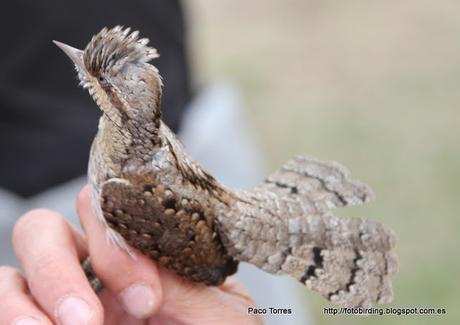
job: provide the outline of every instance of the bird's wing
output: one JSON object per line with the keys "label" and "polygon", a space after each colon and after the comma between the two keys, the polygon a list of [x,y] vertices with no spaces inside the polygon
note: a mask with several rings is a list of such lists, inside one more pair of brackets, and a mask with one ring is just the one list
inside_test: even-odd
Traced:
{"label": "bird's wing", "polygon": [[344,306],[368,306],[375,302],[387,303],[392,300],[391,275],[396,272],[397,264],[396,257],[392,250],[394,246],[394,235],[381,224],[372,220],[357,218],[342,218],[334,216],[327,209],[366,202],[373,196],[371,190],[363,184],[349,179],[348,172],[337,163],[323,162],[314,158],[297,157],[286,164],[252,192],[238,193],[243,198],[232,205],[230,212],[220,214],[218,220],[224,243],[230,254],[239,260],[251,263],[268,272],[291,275],[331,301]]}
{"label": "bird's wing", "polygon": [[212,211],[195,200],[176,193],[156,180],[137,176],[130,181],[114,178],[110,179],[103,183],[101,191],[101,206],[105,220],[109,228],[109,238],[113,239],[119,245],[125,241],[162,265],[193,281],[204,282],[210,285],[217,285],[222,283],[227,275],[233,274],[236,270],[237,264],[232,258],[226,255],[215,229]]}

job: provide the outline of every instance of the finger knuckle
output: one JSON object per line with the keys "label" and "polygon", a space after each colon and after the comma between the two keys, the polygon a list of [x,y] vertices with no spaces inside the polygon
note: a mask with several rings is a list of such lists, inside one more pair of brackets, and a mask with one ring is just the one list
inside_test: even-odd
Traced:
{"label": "finger knuckle", "polygon": [[81,191],[78,193],[77,198],[77,207],[84,203],[88,198],[90,196],[89,192],[90,192],[89,186],[84,186]]}
{"label": "finger knuckle", "polygon": [[[9,287],[10,286],[14,283],[22,283],[23,279],[23,277],[19,270],[13,267],[9,266],[0,266],[0,296],[2,296],[5,294],[4,289],[5,287]],[[1,302],[1,297],[0,300]]]}
{"label": "finger knuckle", "polygon": [[0,266],[0,279],[10,278],[20,276],[20,271],[15,268],[11,266]]}
{"label": "finger knuckle", "polygon": [[33,209],[25,214],[19,218],[14,227],[13,232],[13,243],[17,243],[22,238],[26,237],[31,231],[35,231],[41,227],[46,227],[47,224],[51,223],[62,222],[61,218],[59,214],[53,211],[45,209]]}
{"label": "finger knuckle", "polygon": [[45,287],[50,287],[54,284],[55,280],[64,275],[63,269],[65,265],[63,265],[62,260],[59,256],[51,255],[44,255],[37,259],[36,263],[30,271],[32,272],[27,272],[30,285],[32,290],[38,287],[47,288]]}

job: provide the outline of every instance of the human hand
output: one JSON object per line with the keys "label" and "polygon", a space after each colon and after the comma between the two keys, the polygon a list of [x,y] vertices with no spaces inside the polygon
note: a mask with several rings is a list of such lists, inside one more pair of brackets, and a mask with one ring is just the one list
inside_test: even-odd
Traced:
{"label": "human hand", "polygon": [[[63,217],[52,211],[41,209],[30,211],[17,222],[13,234],[13,242],[16,253],[24,269],[24,275],[12,267],[0,267],[0,324],[30,325],[35,324],[194,324],[261,324],[262,320],[254,315],[248,315],[247,308],[256,305],[244,288],[232,276],[220,287],[210,287],[190,282],[159,266],[153,261],[134,250],[137,256],[136,260],[106,239],[104,225],[94,216],[90,203],[88,186],[79,193],[77,208],[81,223],[85,231],[84,235],[66,221]],[[79,263],[89,254],[95,272],[106,286],[98,296],[92,290]]]}

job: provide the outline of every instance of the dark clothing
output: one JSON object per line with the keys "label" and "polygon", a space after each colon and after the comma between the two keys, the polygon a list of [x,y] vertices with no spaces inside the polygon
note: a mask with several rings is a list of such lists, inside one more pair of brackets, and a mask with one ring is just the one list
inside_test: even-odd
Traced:
{"label": "dark clothing", "polygon": [[0,186],[26,197],[85,173],[87,165],[90,144],[96,132],[100,111],[87,93],[77,86],[78,82],[71,62],[51,41],[57,40],[78,48],[83,49],[93,35],[105,26],[110,27],[120,24],[140,31],[142,37],[147,37],[151,40],[150,45],[158,49],[161,57],[152,62],[159,69],[165,84],[162,103],[164,118],[172,129],[177,130],[183,109],[190,98],[190,87],[186,58],[184,21],[179,1],[145,0],[121,1],[108,0],[48,1],[16,0],[3,3],[0,15],[0,38],[3,45],[0,54]]}

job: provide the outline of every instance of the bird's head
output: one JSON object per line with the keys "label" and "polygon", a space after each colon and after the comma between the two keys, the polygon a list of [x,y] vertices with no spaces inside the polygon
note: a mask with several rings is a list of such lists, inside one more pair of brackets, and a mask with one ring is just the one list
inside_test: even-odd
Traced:
{"label": "bird's head", "polygon": [[80,50],[56,41],[53,42],[66,53],[75,65],[81,85],[88,90],[94,100],[108,118],[112,122],[118,127],[122,127],[130,122],[136,122],[133,124],[143,124],[147,121],[154,121],[157,125],[160,119],[161,79],[157,69],[147,62],[159,56],[155,49],[147,46],[149,40],[145,38],[138,38],[138,31],[130,32],[130,28],[125,29],[119,25],[111,29],[104,28],[92,38],[84,50]]}

